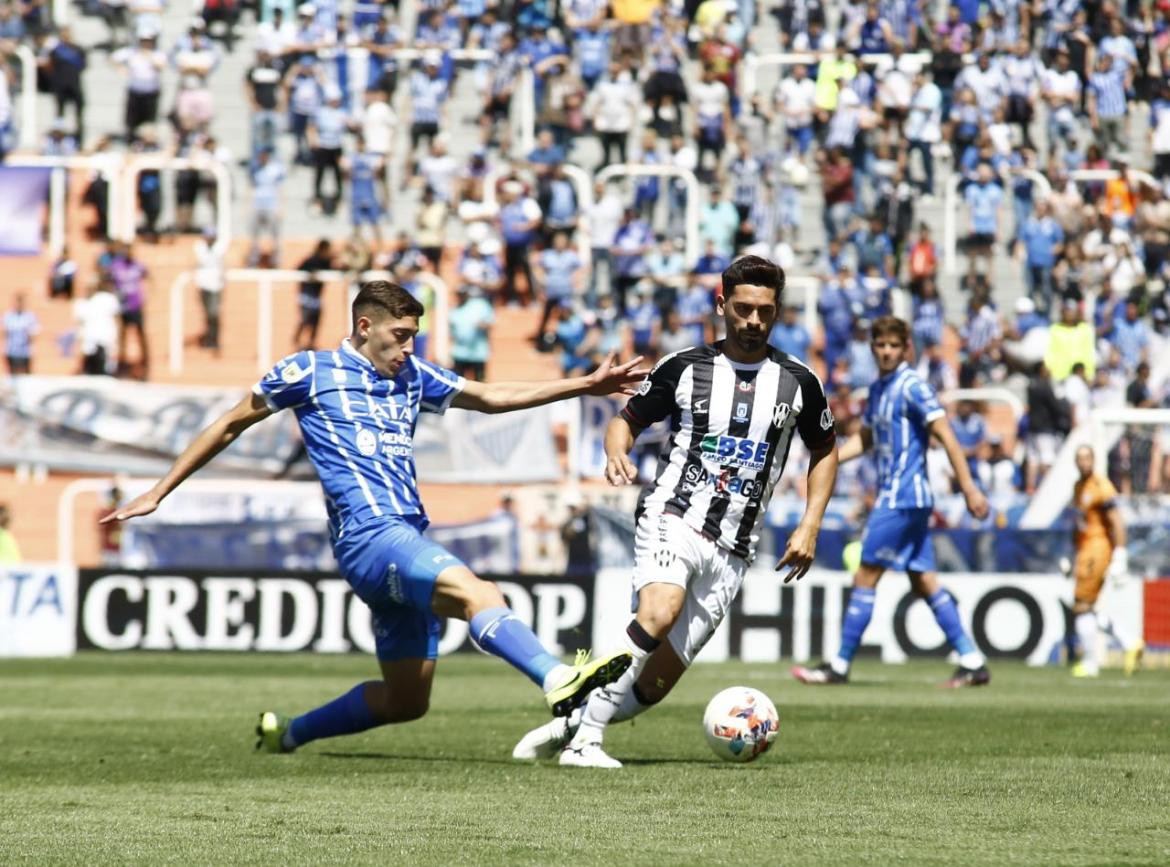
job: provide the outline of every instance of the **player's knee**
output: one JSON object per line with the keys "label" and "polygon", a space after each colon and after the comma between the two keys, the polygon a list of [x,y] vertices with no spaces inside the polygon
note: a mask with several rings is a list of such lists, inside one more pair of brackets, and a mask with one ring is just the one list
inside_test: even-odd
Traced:
{"label": "player's knee", "polygon": [[416,697],[405,697],[394,703],[393,710],[393,718],[390,722],[406,722],[419,719],[426,715],[429,709],[429,696],[418,696]]}
{"label": "player's knee", "polygon": [[639,605],[636,620],[649,635],[661,640],[667,634],[678,616],[678,609],[667,600],[655,600]]}

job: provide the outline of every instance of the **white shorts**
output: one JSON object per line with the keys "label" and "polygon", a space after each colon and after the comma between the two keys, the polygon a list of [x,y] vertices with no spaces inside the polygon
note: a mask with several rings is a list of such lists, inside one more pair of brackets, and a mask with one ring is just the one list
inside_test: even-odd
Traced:
{"label": "white shorts", "polygon": [[1052,466],[1055,462],[1061,441],[1061,437],[1054,433],[1035,433],[1028,438],[1026,450],[1028,461],[1036,466]]}
{"label": "white shorts", "polygon": [[725,618],[742,584],[748,565],[745,560],[730,553],[685,524],[680,517],[668,514],[644,515],[636,525],[632,612],[637,612],[639,591],[650,583],[664,583],[676,585],[687,590],[682,610],[668,636],[669,643],[683,663],[689,666]]}

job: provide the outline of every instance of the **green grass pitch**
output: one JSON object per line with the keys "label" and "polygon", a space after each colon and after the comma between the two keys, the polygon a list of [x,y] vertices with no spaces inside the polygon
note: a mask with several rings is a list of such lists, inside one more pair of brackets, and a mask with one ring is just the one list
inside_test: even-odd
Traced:
{"label": "green grass pitch", "polygon": [[[939,662],[891,666],[862,661],[849,687],[810,689],[788,679],[786,667],[756,664],[699,665],[660,708],[612,730],[606,744],[627,766],[613,773],[516,764],[508,758],[516,737],[545,718],[539,693],[521,677],[486,656],[441,661],[430,715],[420,722],[314,744],[290,757],[253,754],[251,732],[259,709],[302,710],[334,696],[375,669],[362,657],[85,654],[67,661],[0,661],[0,863],[123,864],[142,863],[625,864],[1170,864],[1170,670],[1146,672],[1128,682],[1112,671],[1096,682],[1072,681],[1064,670],[998,665],[989,689],[948,692],[935,686],[950,670]],[[772,751],[750,766],[721,765],[708,751],[699,726],[703,706],[717,690],[738,683],[764,689],[781,709],[781,736]]]}

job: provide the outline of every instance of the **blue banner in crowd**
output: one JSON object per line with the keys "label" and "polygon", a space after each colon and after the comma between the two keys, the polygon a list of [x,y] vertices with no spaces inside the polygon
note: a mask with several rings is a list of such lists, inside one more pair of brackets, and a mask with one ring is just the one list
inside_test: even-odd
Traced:
{"label": "blue banner in crowd", "polygon": [[51,169],[31,167],[0,167],[0,254],[9,256],[37,254],[41,248],[43,223],[43,207],[47,199]]}

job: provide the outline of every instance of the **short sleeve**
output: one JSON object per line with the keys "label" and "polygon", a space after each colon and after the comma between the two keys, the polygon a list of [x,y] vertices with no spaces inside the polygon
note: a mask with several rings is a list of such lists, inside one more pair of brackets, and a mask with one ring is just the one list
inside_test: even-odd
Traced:
{"label": "short sleeve", "polygon": [[829,407],[822,383],[817,375],[810,368],[798,366],[791,371],[797,378],[802,398],[801,409],[797,419],[797,429],[804,444],[811,450],[825,447],[835,441],[835,420]]}
{"label": "short sleeve", "polygon": [[937,419],[945,416],[945,411],[941,405],[934,390],[930,385],[918,378],[914,378],[907,383],[904,394],[905,400],[905,412],[910,419],[925,426],[930,424]]}
{"label": "short sleeve", "polygon": [[678,407],[676,392],[685,364],[677,353],[666,356],[660,360],[638,387],[635,395],[631,397],[620,413],[621,417],[637,428],[643,429],[662,420],[675,412]]}
{"label": "short sleeve", "polygon": [[463,390],[465,381],[462,377],[451,371],[415,357],[414,361],[421,386],[420,407],[422,411],[443,414],[450,405],[455,396]]}
{"label": "short sleeve", "polygon": [[313,374],[315,366],[315,357],[312,352],[302,351],[284,358],[253,387],[253,393],[262,397],[270,409],[275,412],[284,409],[294,408],[308,402],[312,395]]}
{"label": "short sleeve", "polygon": [[1117,490],[1109,478],[1100,478],[1098,488],[1098,505],[1103,509],[1108,509],[1115,506],[1118,495]]}

